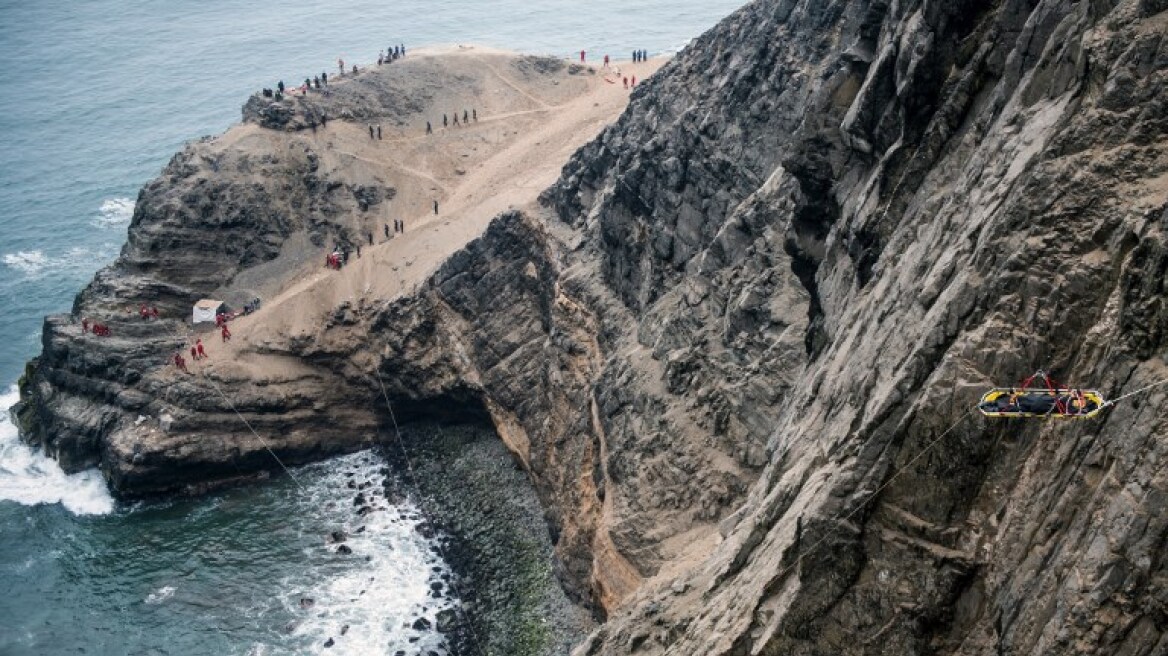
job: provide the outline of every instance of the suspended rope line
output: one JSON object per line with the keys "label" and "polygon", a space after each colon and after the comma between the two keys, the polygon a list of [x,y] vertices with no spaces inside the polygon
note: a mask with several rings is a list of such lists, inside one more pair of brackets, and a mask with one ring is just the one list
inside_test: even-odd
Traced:
{"label": "suspended rope line", "polygon": [[[836,527],[840,523],[849,521],[853,517],[878,495],[887,488],[905,471],[928,453],[969,416],[977,409],[975,407],[969,409],[942,433],[932,440],[919,452],[904,465],[896,470],[889,479],[872,492],[867,495],[865,499],[849,512],[842,515],[838,514],[830,520]],[[779,571],[775,579],[780,579],[792,569],[800,564],[802,560],[813,552],[831,537],[835,533],[836,528],[829,528],[828,533],[816,541],[809,547],[801,551],[793,562]],[[1104,407],[1111,406],[1130,397],[1144,393],[1154,388],[1164,385],[1168,385],[1168,378],[1148,385],[1104,403]]]}
{"label": "suspended rope line", "polygon": [[[200,370],[200,375],[204,380],[209,381],[229,407],[248,429],[259,441],[281,468],[302,492],[306,489],[303,486],[287,466],[281,460],[272,449],[264,438],[258,433],[238,410],[230,399],[223,391],[214,379],[207,375],[205,371]],[[181,335],[177,329],[171,329],[172,334],[178,339],[183,340],[185,349],[185,343],[189,342],[189,337]]]}
{"label": "suspended rope line", "polygon": [[230,408],[249,430],[261,443],[268,452],[300,490],[301,492],[306,491],[304,487],[270,447],[267,441],[256,431],[242,414],[238,410],[229,398],[212,378],[202,372],[202,377],[211,383]]}
{"label": "suspended rope line", "polygon": [[1141,394],[1154,388],[1163,385],[1168,384],[1168,379],[1164,379],[1141,388],[1129,393],[1105,402],[1104,407],[1111,406],[1123,400],[1136,395]]}
{"label": "suspended rope line", "polygon": [[[418,510],[432,527],[437,525],[423,506],[423,495],[416,476],[410,455],[403,439],[379,369],[375,368],[380,390],[390,416],[396,440],[405,462],[410,484],[418,494]],[[461,603],[455,606],[462,615],[463,622],[473,643],[475,651],[482,656],[488,654],[484,650],[466,610]],[[452,576],[450,582],[460,599],[464,600],[468,598],[465,594],[456,576]],[[451,562],[441,541],[436,539],[434,543],[445,563]],[[385,447],[378,430],[379,442]]]}
{"label": "suspended rope line", "polygon": [[[974,412],[975,408],[970,408],[942,433],[932,440],[919,452],[905,464],[899,468],[881,485],[875,490],[867,495],[856,507],[846,514],[838,514],[829,521],[836,526],[843,522],[847,522],[890,485],[906,470],[922,458],[968,417]],[[835,534],[836,528],[829,528],[826,534],[800,553],[792,563],[780,570],[775,579],[780,579]]]}

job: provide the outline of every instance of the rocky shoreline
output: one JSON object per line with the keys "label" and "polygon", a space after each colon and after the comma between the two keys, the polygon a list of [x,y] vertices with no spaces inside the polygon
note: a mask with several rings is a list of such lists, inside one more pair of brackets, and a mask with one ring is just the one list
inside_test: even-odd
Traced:
{"label": "rocky shoreline", "polygon": [[489,426],[470,424],[444,425],[427,421],[401,427],[401,443],[389,429],[383,433],[380,449],[398,474],[386,479],[387,498],[410,497],[431,524],[421,530],[442,542],[441,553],[458,578],[451,591],[462,604],[462,611],[445,611],[435,628],[448,637],[451,656],[479,656],[483,654],[507,654],[511,656],[564,656],[597,625],[588,612],[568,599],[556,576],[553,548],[543,510],[525,472]]}
{"label": "rocky shoreline", "polygon": [[[471,79],[443,107],[472,98],[507,97],[507,120],[421,138],[421,109],[370,108],[390,126],[416,125],[393,146],[446,167],[434,173],[392,169],[401,159],[352,122],[331,121],[327,137],[245,125],[219,140],[190,146],[142,194],[123,255],[78,297],[75,315],[46,320],[43,352],[22,383],[21,427],[72,468],[98,463],[125,494],[168,494],[272,463],[239,417],[294,463],[361,448],[388,423],[382,398],[423,427],[456,409],[484,417],[508,452],[476,431],[417,432],[417,449],[438,451],[418,485],[442,508],[478,627],[508,649],[562,650],[586,621],[546,630],[532,618],[570,608],[548,592],[552,576],[605,620],[578,649],[592,654],[813,654],[1160,653],[1166,643],[1168,451],[1168,357],[1168,5],[1163,0],[930,2],[756,0],[729,17],[625,96],[619,84],[497,56],[430,61],[431,79]],[[181,316],[204,291],[259,278],[334,239],[346,246],[372,240],[371,187],[394,188],[393,203],[411,201],[428,227],[376,246],[347,273],[307,274],[242,324],[227,356],[186,377],[159,366],[176,344],[168,325],[110,321],[116,336],[100,343],[75,327],[82,313],[116,313],[144,294],[163,297],[163,315]],[[986,389],[1015,383],[1039,367],[1112,398],[1138,394],[1090,422],[972,422],[970,409]],[[493,524],[512,496],[492,497],[491,480],[514,469],[517,460],[538,499],[552,539],[543,544],[530,506],[511,523]],[[613,111],[586,122],[599,136],[567,156],[585,125],[554,123],[604,104]],[[461,215],[430,216],[431,191],[446,184]],[[201,264],[202,235],[222,236],[212,276]],[[521,166],[540,155],[533,177],[496,177]],[[409,60],[384,75],[415,81]],[[512,205],[503,191],[543,189]],[[531,610],[504,619],[512,603]],[[468,467],[480,455],[493,469]]]}

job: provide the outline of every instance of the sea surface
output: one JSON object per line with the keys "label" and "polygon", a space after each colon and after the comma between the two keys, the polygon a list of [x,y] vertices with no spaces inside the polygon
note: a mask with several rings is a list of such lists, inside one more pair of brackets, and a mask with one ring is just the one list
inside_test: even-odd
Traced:
{"label": "sea surface", "polygon": [[[635,47],[657,54],[675,51],[738,7],[742,0],[552,1],[451,2],[447,0],[246,2],[239,0],[166,1],[160,0],[0,0],[0,62],[4,62],[4,108],[0,112],[0,309],[0,409],[16,402],[15,384],[27,361],[39,352],[43,315],[69,311],[74,296],[98,268],[112,262],[124,241],[138,191],[186,141],[221,132],[237,121],[245,98],[255,90],[333,70],[338,58],[360,65],[372,63],[384,47],[474,43],[568,58],[585,49],[592,62],[606,54],[624,60]],[[432,616],[450,601],[428,597],[428,585],[446,567],[414,529],[419,509],[400,505],[360,518],[353,513],[349,480],[380,481],[380,462],[367,452],[296,470],[298,484],[286,478],[193,500],[131,505],[115,503],[94,471],[66,476],[49,460],[20,443],[7,413],[0,414],[0,654],[139,654],[420,653],[437,643],[404,627],[403,617]],[[355,554],[342,557],[325,539],[331,531],[366,529],[348,540]],[[331,649],[323,645],[350,625]]]}

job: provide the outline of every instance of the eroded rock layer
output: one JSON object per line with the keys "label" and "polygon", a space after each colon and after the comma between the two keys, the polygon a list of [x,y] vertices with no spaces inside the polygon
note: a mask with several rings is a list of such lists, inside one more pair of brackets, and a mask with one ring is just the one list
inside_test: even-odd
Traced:
{"label": "eroded rock layer", "polygon": [[[573,156],[538,208],[507,212],[418,286],[398,295],[359,294],[330,306],[315,333],[269,337],[243,355],[283,362],[272,380],[223,375],[176,381],[144,374],[168,346],[124,348],[115,360],[79,346],[64,317],[47,320],[45,351],[24,383],[26,429],[74,466],[98,462],[125,495],[165,492],[271,468],[271,461],[215,394],[220,384],[278,453],[298,461],[353,447],[393,419],[460,415],[488,420],[527,470],[544,505],[568,592],[610,618],[577,652],[584,654],[1055,653],[1154,654],[1167,650],[1168,386],[1141,389],[1167,379],[1165,281],[1168,270],[1168,5],[1159,0],[931,2],[765,0],[748,5],[695,42],[637,90],[621,119]],[[989,421],[972,410],[983,389],[1016,381],[1040,366],[1113,397],[1139,391],[1091,421]],[[122,264],[102,274],[78,300],[125,298],[128,283],[185,301],[195,274],[173,273],[144,244],[182,243],[184,233],[160,212],[138,212]],[[224,276],[241,275],[300,229],[236,213],[250,233],[221,254]],[[297,154],[294,185],[282,171],[266,171],[245,193],[262,194],[265,185],[293,184],[279,198],[296,199],[312,161]],[[214,218],[245,191],[221,190],[208,173],[194,203]],[[146,436],[133,417],[167,411],[178,417],[165,437]],[[162,179],[144,193],[152,204],[188,188]]]}

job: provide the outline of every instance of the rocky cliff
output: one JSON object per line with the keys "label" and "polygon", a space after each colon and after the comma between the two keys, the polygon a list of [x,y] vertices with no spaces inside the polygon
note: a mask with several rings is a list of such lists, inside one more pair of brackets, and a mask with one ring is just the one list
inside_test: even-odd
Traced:
{"label": "rocky cliff", "polygon": [[[1057,653],[1158,654],[1167,651],[1168,386],[1147,389],[1088,421],[989,421],[971,410],[981,391],[1044,368],[1115,398],[1167,379],[1165,281],[1168,267],[1168,4],[1161,0],[835,1],[767,0],[751,3],[703,36],[637,89],[621,119],[573,156],[538,208],[508,212],[407,294],[337,301],[312,336],[269,337],[252,355],[285,362],[279,380],[222,379],[276,450],[302,459],[349,447],[386,420],[379,388],[408,416],[487,418],[528,472],[544,505],[567,589],[609,618],[577,651],[582,654]],[[44,354],[26,379],[23,415],[30,434],[54,446],[76,439],[74,463],[99,462],[125,494],[172,490],[159,480],[203,482],[271,466],[258,444],[228,424],[209,379],[193,378],[165,399],[181,419],[162,442],[133,429],[133,416],[177,385],[154,387],[131,365],[101,359],[51,317]],[[253,229],[223,254],[225,271],[247,270],[254,254],[289,242],[277,223],[239,219]],[[134,225],[124,261],[162,262],[137,254],[141,243],[181,244],[182,230],[144,212]],[[125,264],[100,275],[78,304],[126,283]],[[207,172],[203,206],[212,217],[239,196],[213,196],[215,175]],[[247,190],[290,183],[283,171],[269,171]],[[182,273],[153,276],[157,284],[186,285]]]}

